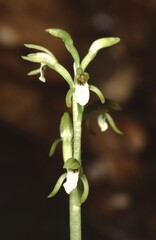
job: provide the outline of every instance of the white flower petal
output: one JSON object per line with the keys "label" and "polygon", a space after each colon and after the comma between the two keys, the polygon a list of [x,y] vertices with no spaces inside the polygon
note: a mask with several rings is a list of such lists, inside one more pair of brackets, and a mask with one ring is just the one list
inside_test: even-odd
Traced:
{"label": "white flower petal", "polygon": [[68,171],[67,174],[66,181],[63,185],[67,194],[70,194],[72,190],[76,188],[77,186],[79,176],[79,172],[77,171],[73,172],[75,171]]}
{"label": "white flower petal", "polygon": [[106,118],[104,117],[100,114],[98,117],[97,123],[98,121],[98,125],[103,133],[105,131],[108,129],[108,123],[106,122]]}
{"label": "white flower petal", "polygon": [[45,64],[41,63],[40,70],[40,75],[39,80],[43,82],[46,82],[46,80],[44,76],[44,69],[45,71],[44,67],[45,69]]}
{"label": "white flower petal", "polygon": [[88,83],[83,84],[85,85],[76,84],[75,93],[76,91],[76,99],[77,103],[78,103],[83,106],[87,104],[89,100],[90,94],[89,90],[89,86]]}

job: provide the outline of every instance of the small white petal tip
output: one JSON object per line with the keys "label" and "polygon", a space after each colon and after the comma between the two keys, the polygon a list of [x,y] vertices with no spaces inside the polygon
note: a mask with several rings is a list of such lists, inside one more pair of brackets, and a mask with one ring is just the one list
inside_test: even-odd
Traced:
{"label": "small white petal tip", "polygon": [[103,133],[105,131],[108,129],[108,123],[106,122],[106,118],[101,115],[100,116],[99,114],[98,118],[97,122],[98,120],[98,125]]}

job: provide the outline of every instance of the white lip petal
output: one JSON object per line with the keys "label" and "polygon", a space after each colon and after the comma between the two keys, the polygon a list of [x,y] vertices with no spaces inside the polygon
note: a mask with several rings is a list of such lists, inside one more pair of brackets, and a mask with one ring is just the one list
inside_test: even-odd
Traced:
{"label": "white lip petal", "polygon": [[72,171],[68,171],[67,174],[66,181],[63,185],[67,194],[70,194],[72,190],[76,188],[77,186],[79,176],[79,172],[78,171],[74,172]]}
{"label": "white lip petal", "polygon": [[98,121],[98,125],[103,133],[105,131],[108,129],[108,123],[106,122],[106,118],[101,115],[99,115],[98,118],[97,123]]}
{"label": "white lip petal", "polygon": [[90,94],[89,90],[89,86],[88,83],[83,84],[85,85],[76,84],[75,93],[76,91],[76,99],[77,103],[78,103],[83,106],[87,104],[89,100]]}
{"label": "white lip petal", "polygon": [[40,70],[40,75],[39,80],[43,82],[46,82],[46,80],[44,76],[44,70],[45,64],[41,63]]}

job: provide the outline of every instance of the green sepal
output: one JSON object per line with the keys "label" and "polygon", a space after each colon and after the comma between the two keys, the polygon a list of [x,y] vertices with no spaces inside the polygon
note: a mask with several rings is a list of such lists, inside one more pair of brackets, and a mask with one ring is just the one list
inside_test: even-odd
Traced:
{"label": "green sepal", "polygon": [[40,73],[40,68],[38,69],[33,70],[28,73],[29,76],[34,75],[36,75]]}
{"label": "green sepal", "polygon": [[62,140],[61,138],[57,139],[53,142],[53,143],[50,149],[49,153],[49,157],[52,157],[56,149],[56,148],[58,145]]}
{"label": "green sepal", "polygon": [[89,49],[88,53],[87,54],[84,58],[81,63],[81,67],[82,67],[84,71],[89,64],[95,57],[100,49],[104,48],[109,47],[119,42],[120,40],[120,38],[116,37],[109,37],[107,38],[102,38],[97,40],[93,42]]}
{"label": "green sepal", "polygon": [[93,53],[97,54],[99,50],[104,48],[109,47],[113,45],[118,43],[120,40],[120,38],[118,37],[107,37],[105,38],[101,38],[94,41],[91,45],[89,49],[89,51],[91,51]]}
{"label": "green sepal", "polygon": [[46,65],[50,68],[56,71],[57,72],[66,80],[70,87],[73,87],[74,85],[72,78],[70,74],[62,65],[58,63],[58,61],[55,56],[51,53],[51,55],[48,54],[43,52],[39,52],[37,53],[33,53],[29,54],[26,56],[22,56],[23,59],[31,62],[40,63]]}
{"label": "green sepal", "polygon": [[107,120],[111,127],[114,131],[115,132],[118,134],[122,135],[123,133],[116,125],[113,119],[110,115],[111,114],[106,113],[105,116]]}
{"label": "green sepal", "polygon": [[65,179],[67,175],[67,173],[65,173],[61,175],[57,181],[52,191],[48,196],[48,198],[50,198],[57,194],[57,193],[60,189],[63,183],[63,182]]}
{"label": "green sepal", "polygon": [[105,100],[103,93],[96,87],[93,85],[89,85],[89,89],[95,93],[99,98],[102,104],[104,104]]}
{"label": "green sepal", "polygon": [[74,86],[73,80],[70,74],[66,69],[67,68],[64,68],[61,64],[57,63],[54,67],[53,69],[61,75],[67,82],[71,88]]}
{"label": "green sepal", "polygon": [[71,118],[68,112],[65,112],[62,117],[61,119],[60,126],[60,135],[63,141],[69,140],[70,142],[72,139],[73,135],[73,131]]}
{"label": "green sepal", "polygon": [[89,186],[88,181],[85,175],[83,174],[80,175],[80,180],[82,181],[83,187],[83,191],[80,199],[81,203],[84,203],[88,197],[89,193]]}
{"label": "green sepal", "polygon": [[50,55],[46,53],[42,52],[38,52],[36,53],[31,53],[26,56],[22,56],[23,59],[29,61],[39,63],[43,63],[51,68],[55,67],[55,66],[58,62],[56,58],[53,54]]}
{"label": "green sepal", "polygon": [[60,38],[63,42],[64,42],[65,46],[73,58],[75,63],[75,67],[78,68],[80,65],[80,58],[78,52],[73,43],[73,41],[69,33],[61,29],[56,28],[52,28],[50,29],[49,29],[44,30],[52,35],[52,36]]}
{"label": "green sepal", "polygon": [[79,161],[77,159],[73,158],[69,158],[64,164],[63,168],[67,169],[68,171],[68,169],[75,170],[79,170],[81,166]]}
{"label": "green sepal", "polygon": [[24,44],[25,47],[26,45],[26,47],[31,49],[40,50],[52,56],[54,55],[46,48],[38,45],[32,44]]}
{"label": "green sepal", "polygon": [[75,90],[74,88],[70,88],[67,93],[66,96],[66,104],[68,108],[70,108],[72,104],[72,97]]}

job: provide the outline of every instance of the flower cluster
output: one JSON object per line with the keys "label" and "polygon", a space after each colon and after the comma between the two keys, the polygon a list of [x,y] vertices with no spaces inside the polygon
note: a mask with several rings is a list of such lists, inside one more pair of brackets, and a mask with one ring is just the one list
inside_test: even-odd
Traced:
{"label": "flower cluster", "polygon": [[41,46],[32,44],[25,44],[25,46],[32,49],[39,50],[40,52],[29,54],[27,56],[23,56],[22,58],[29,61],[33,62],[40,63],[40,68],[32,71],[27,75],[33,75],[40,74],[39,80],[45,82],[46,80],[44,74],[46,66],[56,71],[66,80],[70,87],[68,94],[67,92],[66,102],[68,107],[72,106],[71,105],[71,99],[73,94],[76,94],[77,103],[83,106],[87,104],[89,100],[90,95],[89,91],[92,91],[96,93],[100,99],[103,104],[104,102],[104,97],[102,93],[99,89],[94,86],[88,84],[89,74],[85,72],[85,70],[89,64],[95,57],[98,51],[103,48],[111,46],[119,42],[121,40],[116,37],[102,38],[95,41],[93,43],[90,47],[88,53],[80,63],[80,58],[77,50],[74,45],[71,37],[65,30],[59,29],[51,28],[53,29],[47,29],[46,31],[55,37],[62,39],[65,44],[65,46],[73,58],[74,62],[74,81],[69,72],[59,63],[57,59],[52,52],[45,48]]}
{"label": "flower cluster", "polygon": [[[90,95],[90,91],[94,92],[98,97],[99,99],[97,108],[99,113],[98,124],[101,129],[101,131],[105,131],[108,127],[108,123],[118,133],[122,133],[116,126],[107,108],[107,99],[105,104],[105,99],[103,93],[95,86],[88,83],[89,79],[89,75],[86,71],[86,68],[95,57],[100,49],[108,47],[113,45],[119,42],[121,40],[117,37],[113,37],[101,38],[93,42],[90,47],[85,57],[80,62],[80,57],[77,50],[74,45],[71,36],[65,31],[61,29],[54,28],[45,30],[54,37],[60,38],[64,43],[66,48],[71,55],[74,61],[73,68],[74,76],[73,78],[66,68],[60,64],[54,54],[46,48],[38,45],[30,44],[25,44],[26,47],[32,49],[36,50],[39,52],[28,54],[27,56],[23,56],[22,58],[31,62],[38,63],[40,64],[40,67],[28,73],[28,75],[34,75],[39,74],[39,80],[46,83],[45,73],[46,67],[48,67],[59,73],[65,80],[69,84],[69,89],[66,95],[66,103],[67,107],[71,107],[74,100],[72,99],[76,99],[77,109],[83,109],[89,101]],[[65,190],[69,195],[77,186],[81,180],[83,187],[83,191],[81,197],[81,202],[85,201],[88,195],[89,188],[87,179],[83,173],[80,159],[73,158],[73,124],[70,118],[69,113],[65,112],[62,117],[60,125],[60,138],[54,141],[50,150],[49,156],[53,155],[58,144],[62,142],[64,166],[66,173],[62,174],[58,180],[52,192],[48,197],[51,197],[55,195],[63,184]],[[89,115],[94,109],[89,106],[84,113]],[[64,184],[65,178],[66,180]]]}

